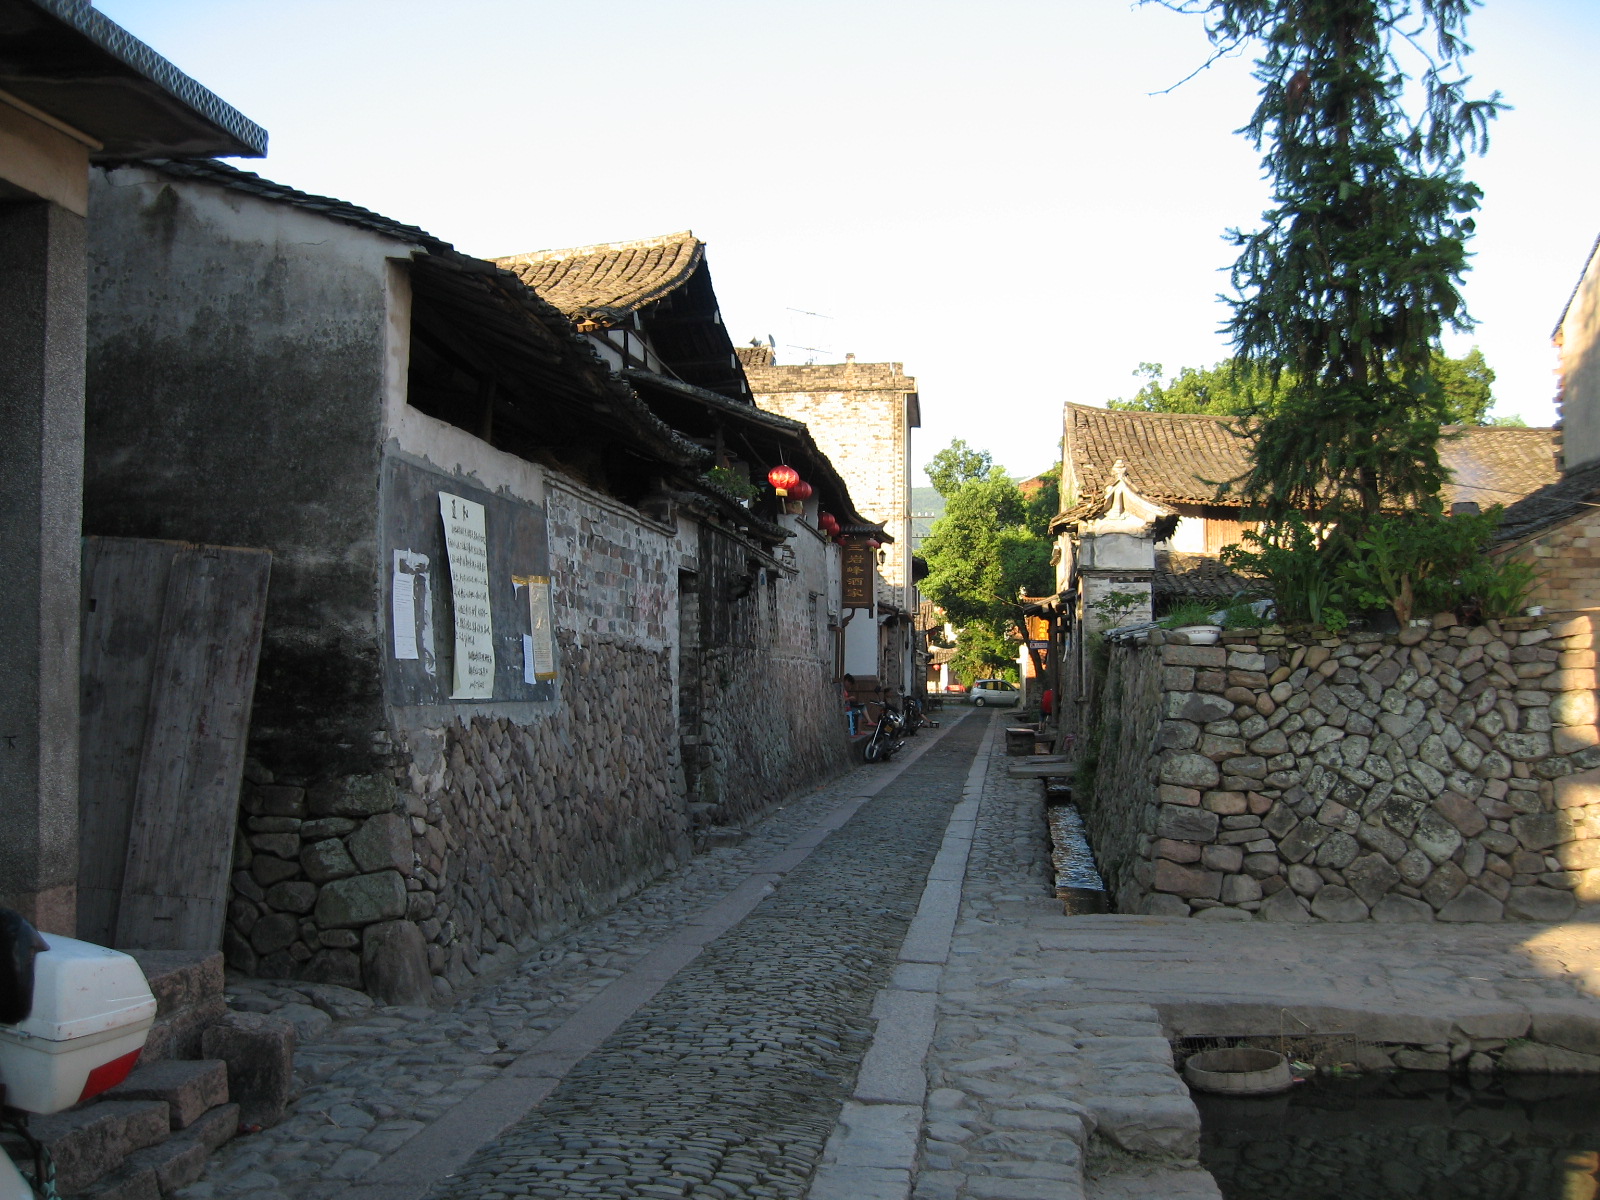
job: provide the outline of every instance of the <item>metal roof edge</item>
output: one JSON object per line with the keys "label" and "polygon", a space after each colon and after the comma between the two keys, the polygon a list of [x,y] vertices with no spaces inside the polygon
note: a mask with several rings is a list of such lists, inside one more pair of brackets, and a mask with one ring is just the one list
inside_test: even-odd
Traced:
{"label": "metal roof edge", "polygon": [[27,0],[32,4],[77,32],[116,59],[177,99],[239,143],[242,157],[264,157],[267,151],[268,132],[248,118],[95,8],[86,0]]}

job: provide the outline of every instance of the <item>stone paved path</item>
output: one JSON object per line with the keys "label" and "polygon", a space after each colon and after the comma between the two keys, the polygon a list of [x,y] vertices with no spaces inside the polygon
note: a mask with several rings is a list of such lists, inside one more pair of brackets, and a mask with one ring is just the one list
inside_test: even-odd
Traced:
{"label": "stone paved path", "polygon": [[350,1197],[354,1200],[497,1200],[541,1196],[804,1197],[814,1200],[1217,1200],[1216,1184],[1194,1161],[1199,1117],[1174,1069],[1169,1037],[1321,1032],[1406,1043],[1444,1060],[1542,1038],[1578,1064],[1600,1057],[1600,923],[1585,914],[1564,925],[1295,926],[1137,916],[1065,916],[1053,898],[1039,783],[1007,778],[1000,717],[971,713],[899,771],[868,767],[769,816],[741,845],[713,850],[444,1011],[377,1008],[342,990],[238,984],[240,1005],[275,1008],[304,1026],[306,1092],[283,1126],[232,1145],[184,1200]]}
{"label": "stone paved path", "polygon": [[[384,1198],[424,1194],[438,1154],[418,1153],[425,1142],[455,1137],[460,1159],[518,1113],[498,1103],[508,1091],[526,1090],[528,1081],[513,1079],[522,1063],[595,1014],[640,998],[620,985],[644,975],[646,989],[662,984],[695,949],[685,929],[708,931],[719,909],[738,914],[784,879],[782,873],[874,791],[891,791],[907,772],[918,772],[919,784],[903,787],[891,803],[929,824],[929,859],[949,805],[921,804],[917,798],[940,790],[940,778],[965,767],[984,722],[950,713],[936,741],[923,734],[890,767],[868,766],[769,815],[740,844],[712,849],[623,903],[614,912],[532,955],[504,977],[465,994],[446,1010],[382,1007],[343,989],[230,979],[234,1007],[279,1013],[295,1021],[303,1038],[296,1066],[306,1085],[288,1120],[264,1133],[232,1143],[212,1162],[204,1179],[179,1193],[183,1199],[291,1200],[365,1194]],[[880,856],[904,858],[897,833],[886,842],[880,830],[875,843]],[[909,918],[910,909],[897,917],[883,910],[883,945],[898,941],[892,926]],[[903,902],[914,909],[925,862],[906,887]],[[552,1058],[558,1061],[571,1047],[555,1046]]]}
{"label": "stone paved path", "polygon": [[1216,1200],[1216,1184],[1195,1162],[1199,1116],[1174,1070],[1170,1038],[1263,1035],[1411,1044],[1409,1065],[1439,1067],[1483,1048],[1571,1070],[1600,1068],[1600,915],[1591,910],[1562,925],[1274,925],[1263,922],[1108,915],[1066,916],[1050,897],[1039,783],[1006,777],[1002,747],[995,747],[966,873],[961,914],[939,988],[939,1018],[927,1062],[930,1085],[914,1190],[917,1200],[1131,1200]]}

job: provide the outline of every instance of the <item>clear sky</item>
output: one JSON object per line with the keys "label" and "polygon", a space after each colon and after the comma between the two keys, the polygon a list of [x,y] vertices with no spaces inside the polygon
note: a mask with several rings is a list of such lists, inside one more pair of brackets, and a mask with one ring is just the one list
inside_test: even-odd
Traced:
{"label": "clear sky", "polygon": [[[294,186],[360,203],[484,256],[692,230],[705,241],[722,308],[736,341],[775,336],[780,362],[900,360],[919,380],[924,421],[914,452],[919,463],[958,436],[988,450],[1016,475],[1040,470],[1055,459],[1063,400],[1096,404],[1137,391],[1139,362],[1202,366],[1223,357],[1224,228],[1254,224],[1266,199],[1255,152],[1236,134],[1255,103],[1248,60],[1228,60],[1163,96],[1209,53],[1198,19],[1121,0],[622,0],[602,5],[500,0],[99,0],[98,7],[271,132],[270,157],[238,164]],[[1497,374],[1498,411],[1544,425],[1553,420],[1550,333],[1600,229],[1600,4],[1593,0],[1489,0],[1470,25],[1477,82],[1516,106],[1496,123],[1490,153],[1468,169],[1486,193],[1466,296],[1480,328],[1450,350],[1479,343]]]}

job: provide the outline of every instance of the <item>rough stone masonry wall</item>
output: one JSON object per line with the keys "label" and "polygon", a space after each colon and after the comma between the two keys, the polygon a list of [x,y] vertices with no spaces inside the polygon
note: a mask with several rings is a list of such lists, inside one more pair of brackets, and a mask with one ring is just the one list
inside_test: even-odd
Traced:
{"label": "rough stone masonry wall", "polygon": [[[450,993],[479,974],[613,904],[690,853],[691,811],[678,789],[677,683],[673,671],[679,562],[695,561],[685,542],[576,487],[550,487],[548,510],[560,677],[555,705],[465,706],[437,724],[397,723],[372,738],[383,772],[321,780],[279,777],[252,761],[244,791],[225,949],[231,965],[250,974],[360,986],[394,1002]],[[774,653],[788,644],[810,645],[804,582],[785,579],[782,605],[771,605],[765,587],[740,600],[736,625],[749,632],[714,651],[716,690],[705,706],[708,736],[720,750],[724,819],[735,820],[843,768],[843,730],[820,666]]]}
{"label": "rough stone masonry wall", "polygon": [[1572,915],[1578,901],[1600,901],[1600,783],[1592,620],[1585,615],[1554,623],[1519,620],[1477,627],[1412,627],[1398,635],[1354,634],[1305,646],[1268,631],[1215,646],[1182,645],[1178,635],[1152,636],[1156,646],[1112,649],[1089,829],[1120,911],[1178,915],[1230,915],[1294,921],[1556,920]]}
{"label": "rough stone masonry wall", "polygon": [[1539,577],[1530,596],[1532,602],[1544,605],[1550,612],[1592,608],[1600,588],[1600,510],[1590,510],[1584,515],[1573,518],[1514,545],[1504,552],[1506,556],[1529,562],[1539,570]]}

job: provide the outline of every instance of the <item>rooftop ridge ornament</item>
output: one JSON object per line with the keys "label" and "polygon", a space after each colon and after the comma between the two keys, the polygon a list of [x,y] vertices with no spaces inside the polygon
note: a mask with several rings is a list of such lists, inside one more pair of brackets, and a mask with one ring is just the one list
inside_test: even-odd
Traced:
{"label": "rooftop ridge ornament", "polygon": [[1141,535],[1154,520],[1171,515],[1171,510],[1141,495],[1129,481],[1127,461],[1119,457],[1111,467],[1112,481],[1105,489],[1105,509],[1099,517],[1083,524],[1083,532],[1093,534],[1118,533]]}

